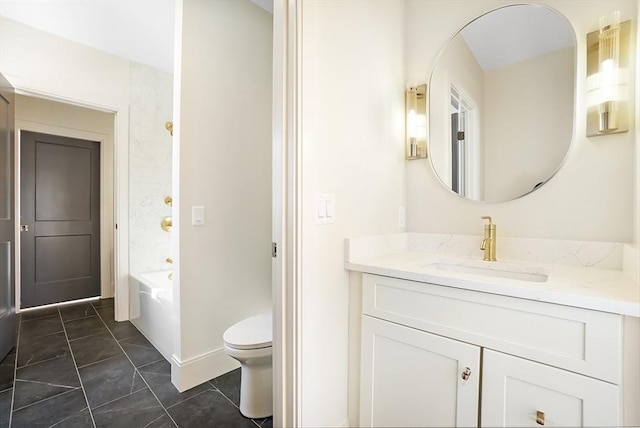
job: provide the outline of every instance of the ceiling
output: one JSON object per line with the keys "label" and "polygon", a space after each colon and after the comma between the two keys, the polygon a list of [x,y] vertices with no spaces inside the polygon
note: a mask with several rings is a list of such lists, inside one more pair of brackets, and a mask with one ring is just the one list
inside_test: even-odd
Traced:
{"label": "ceiling", "polygon": [[[171,0],[0,0],[0,15],[53,34],[120,57],[171,73],[173,73],[174,31],[175,2]],[[273,0],[252,0],[257,5],[273,12]]]}
{"label": "ceiling", "polygon": [[480,17],[461,30],[462,36],[473,53],[482,69],[486,71],[501,67],[575,45],[574,35],[570,25],[565,18],[548,8],[534,5],[518,5],[501,8]]}
{"label": "ceiling", "polygon": [[[174,12],[175,2],[171,0],[0,0],[0,15],[99,50],[168,72],[173,73],[174,31]],[[574,37],[566,20],[548,8],[528,5],[502,8],[480,17],[462,30],[462,35],[484,70],[489,70],[573,45]],[[273,13],[273,0],[250,0],[259,6]]]}

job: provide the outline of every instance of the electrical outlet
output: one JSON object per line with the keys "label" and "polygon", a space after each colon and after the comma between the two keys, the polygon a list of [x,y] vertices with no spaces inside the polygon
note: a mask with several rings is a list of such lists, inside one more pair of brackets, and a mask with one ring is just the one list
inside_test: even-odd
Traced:
{"label": "electrical outlet", "polygon": [[398,211],[398,225],[401,229],[402,228],[406,227],[406,210],[404,206],[399,206]]}

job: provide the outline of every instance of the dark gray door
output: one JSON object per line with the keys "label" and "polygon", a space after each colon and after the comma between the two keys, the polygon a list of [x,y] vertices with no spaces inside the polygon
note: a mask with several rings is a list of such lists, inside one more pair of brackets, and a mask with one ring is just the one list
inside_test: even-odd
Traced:
{"label": "dark gray door", "polygon": [[25,308],[100,295],[100,174],[99,143],[57,136],[21,131],[21,307]]}
{"label": "dark gray door", "polygon": [[14,157],[13,153],[14,129],[14,102],[13,89],[7,80],[0,73],[0,362],[16,344],[15,306],[14,243],[15,232],[14,209]]}

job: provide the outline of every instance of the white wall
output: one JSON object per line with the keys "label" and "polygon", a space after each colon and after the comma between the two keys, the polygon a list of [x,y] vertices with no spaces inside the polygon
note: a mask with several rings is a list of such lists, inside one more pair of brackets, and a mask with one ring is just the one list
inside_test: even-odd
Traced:
{"label": "white wall", "polygon": [[[640,122],[637,118],[640,107],[640,55],[637,54],[636,59],[636,78],[635,113],[635,157],[636,161],[635,163],[634,198],[635,202],[634,207],[634,236],[633,241],[636,245],[640,245]],[[637,53],[640,48],[640,31],[638,31],[638,22],[640,22],[640,0],[636,2],[637,7],[636,32],[635,44]],[[633,129],[632,124],[629,128]]]}
{"label": "white wall", "polygon": [[126,105],[129,100],[129,61],[99,51],[36,29],[4,17],[0,16],[0,69],[15,87],[74,101],[107,107]]}
{"label": "white wall", "polygon": [[[564,14],[573,26],[577,37],[577,66],[576,111],[573,144],[565,164],[556,176],[536,192],[517,200],[504,203],[473,203],[453,195],[438,182],[427,161],[409,163],[407,194],[408,216],[408,229],[413,232],[451,233],[481,235],[481,215],[493,215],[500,236],[593,240],[630,241],[633,237],[635,163],[634,159],[635,123],[631,124],[629,133],[591,138],[585,138],[586,119],[585,94],[586,33],[597,29],[599,17],[612,10],[620,10],[622,19],[636,19],[638,3],[627,1],[594,2],[569,0],[563,1],[540,0],[533,3],[544,4]],[[490,0],[482,1],[474,0],[453,2],[410,0],[407,4],[407,77],[411,82],[429,78],[437,54],[451,36],[472,19],[492,9],[512,2]],[[634,56],[630,64],[637,63]],[[636,91],[633,81],[631,90]]]}
{"label": "white wall", "polygon": [[[237,367],[237,362],[224,354],[222,335],[228,327],[246,317],[271,310],[271,179],[272,15],[247,0],[193,1],[187,0],[179,4],[177,34],[178,67],[175,74],[174,155],[174,265],[178,266],[174,281],[174,296],[179,325],[172,374],[174,384],[182,390]],[[191,206],[202,206],[206,209],[205,226],[191,226]]]}
{"label": "white wall", "polygon": [[171,195],[172,187],[172,137],[165,127],[165,123],[172,120],[173,100],[172,102],[173,75],[144,65],[132,63],[131,71],[129,166],[130,232],[129,242],[130,248],[130,274],[168,269],[172,266],[166,263],[166,258],[171,256],[171,234],[162,230],[160,224],[163,217],[171,215],[171,208],[164,203],[164,198]]}
{"label": "white wall", "polygon": [[[302,1],[301,70],[302,221],[301,337],[302,342],[301,417],[303,426],[339,426],[347,421],[349,274],[343,267],[343,241],[345,237],[398,232],[398,207],[405,204],[404,155],[404,6],[402,2],[374,0],[347,0],[343,1]],[[335,224],[319,225],[315,223],[315,197],[317,193],[335,194]]]}
{"label": "white wall", "polygon": [[485,153],[484,160],[486,201],[504,201],[516,198],[530,192],[537,183],[544,182],[553,175],[562,163],[570,146],[573,128],[575,59],[573,49],[567,48],[485,72],[485,77]]}

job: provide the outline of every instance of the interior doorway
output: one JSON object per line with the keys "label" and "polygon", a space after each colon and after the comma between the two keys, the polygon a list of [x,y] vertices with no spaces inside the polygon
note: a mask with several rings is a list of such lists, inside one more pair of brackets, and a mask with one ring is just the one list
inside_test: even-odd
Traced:
{"label": "interior doorway", "polygon": [[[116,276],[116,238],[115,203],[116,191],[115,170],[115,151],[116,115],[112,112],[29,95],[16,95],[16,132],[18,136],[16,151],[21,158],[22,135],[37,134],[48,135],[54,138],[93,142],[92,149],[83,149],[86,157],[87,151],[95,150],[91,156],[94,161],[91,170],[99,176],[93,179],[98,187],[90,187],[92,196],[98,198],[98,233],[89,240],[98,242],[99,250],[91,250],[91,254],[98,254],[97,267],[95,260],[88,262],[85,257],[90,254],[89,250],[74,257],[76,266],[48,266],[49,272],[45,272],[44,282],[52,283],[50,289],[54,289],[53,283],[62,277],[82,278],[86,282],[88,277],[97,277],[97,292],[91,291],[91,296],[114,297]],[[16,229],[26,222],[18,223],[22,211],[29,208],[23,206],[21,180],[21,159],[17,159],[16,182]],[[28,241],[25,232],[18,231],[16,243],[16,271],[20,273],[23,262],[21,258],[23,245]],[[26,301],[22,296],[22,275],[18,275],[16,283],[16,306],[18,310],[32,306],[27,295]],[[58,141],[54,151],[61,151],[75,150],[67,143],[62,144]],[[75,230],[75,237],[70,240],[81,241],[86,248],[88,239],[78,237],[86,233]],[[56,225],[49,225],[46,227],[63,227],[70,228],[75,225],[63,221]],[[87,275],[87,263],[91,266],[91,273]],[[42,300],[37,300],[36,305],[47,304]],[[59,235],[49,230],[45,232],[55,236]],[[49,244],[53,243],[54,239],[45,239]],[[55,301],[66,301],[70,298],[66,297]],[[88,223],[84,223],[83,227],[88,227]],[[62,257],[62,253],[55,256]]]}
{"label": "interior doorway", "polygon": [[100,296],[100,147],[98,142],[25,131],[20,132],[21,185],[21,309],[60,302]]}

